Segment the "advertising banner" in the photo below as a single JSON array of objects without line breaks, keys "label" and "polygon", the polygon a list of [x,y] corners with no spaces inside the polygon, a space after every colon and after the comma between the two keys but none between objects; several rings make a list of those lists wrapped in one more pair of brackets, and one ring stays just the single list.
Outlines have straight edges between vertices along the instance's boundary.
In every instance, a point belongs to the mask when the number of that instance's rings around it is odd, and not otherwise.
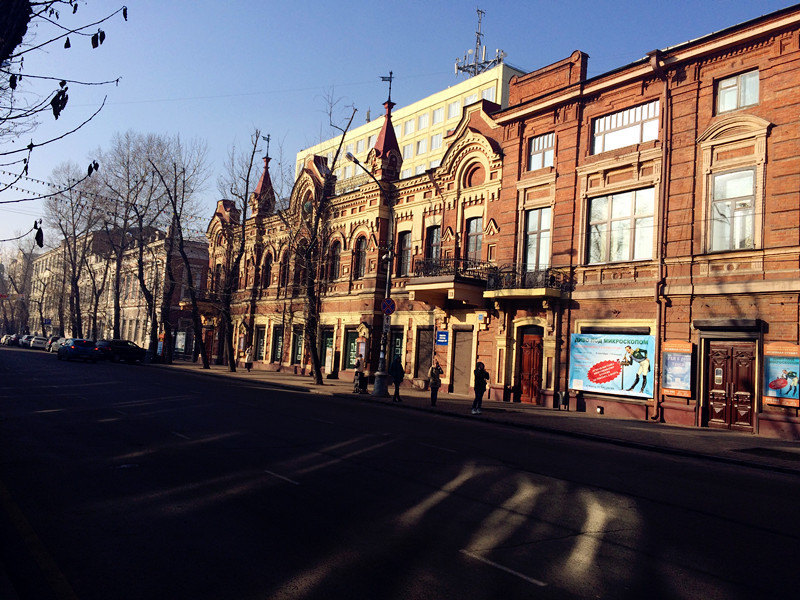
[{"label": "advertising banner", "polygon": [[672,341],[668,340],[662,344],[662,393],[666,395],[691,398],[692,394],[692,363],[693,343],[677,340]]},{"label": "advertising banner", "polygon": [[764,403],[774,405],[800,408],[800,395],[798,391],[798,375],[800,371],[800,346],[786,343],[772,343],[764,345],[764,361],[762,395]]},{"label": "advertising banner", "polygon": [[570,389],[606,393],[641,398],[653,398],[653,376],[651,362],[655,349],[655,337],[647,335],[613,334],[572,334],[570,346],[570,367],[569,371]]}]

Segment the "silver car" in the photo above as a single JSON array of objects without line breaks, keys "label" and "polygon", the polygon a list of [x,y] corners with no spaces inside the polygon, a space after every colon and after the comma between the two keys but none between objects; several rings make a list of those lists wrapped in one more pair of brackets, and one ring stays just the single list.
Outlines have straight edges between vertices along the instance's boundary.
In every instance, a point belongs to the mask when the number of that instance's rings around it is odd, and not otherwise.
[{"label": "silver car", "polygon": [[46,348],[47,338],[42,336],[34,336],[31,340],[29,345],[31,349],[36,349],[45,350]]}]

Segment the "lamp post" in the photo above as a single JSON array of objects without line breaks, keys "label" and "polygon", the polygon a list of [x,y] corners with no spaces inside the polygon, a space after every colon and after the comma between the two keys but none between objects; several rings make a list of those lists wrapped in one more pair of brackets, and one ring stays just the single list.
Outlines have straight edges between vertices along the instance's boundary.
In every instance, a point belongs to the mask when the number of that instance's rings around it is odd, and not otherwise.
[{"label": "lamp post", "polygon": [[[384,314],[378,366],[373,387],[373,396],[384,397],[388,395],[387,347],[388,346],[391,320],[390,315]],[[391,199],[387,194],[386,198],[389,211],[388,240],[388,252],[380,258],[387,261],[387,267],[385,289],[385,298],[389,300],[391,293],[391,279],[393,248],[393,204]],[[377,184],[381,193],[385,192],[382,184],[352,153],[346,152],[345,158],[359,167]]]}]

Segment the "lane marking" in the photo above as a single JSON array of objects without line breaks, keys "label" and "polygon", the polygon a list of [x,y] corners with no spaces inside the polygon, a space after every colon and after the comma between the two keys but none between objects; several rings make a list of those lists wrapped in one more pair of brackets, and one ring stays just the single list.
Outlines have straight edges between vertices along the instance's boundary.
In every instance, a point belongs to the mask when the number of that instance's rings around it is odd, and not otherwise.
[{"label": "lane marking", "polygon": [[116,410],[114,411],[123,416],[127,416],[127,413],[124,412],[120,410]]},{"label": "lane marking", "polygon": [[438,446],[424,443],[422,442],[416,442],[420,445],[431,448],[451,453],[458,453],[458,451]]},{"label": "lane marking", "polygon": [[539,580],[535,579],[485,558],[477,554],[470,552],[463,548],[460,552],[474,559],[513,575],[537,586],[542,587],[546,587],[548,584]]},{"label": "lane marking", "polygon": [[300,483],[298,482],[278,474],[268,470],[264,470],[264,473],[266,473],[274,477],[295,485],[300,485]]},{"label": "lane marking", "polygon": [[183,434],[173,431],[171,431],[172,434],[178,437],[186,440],[190,440],[191,438]]}]

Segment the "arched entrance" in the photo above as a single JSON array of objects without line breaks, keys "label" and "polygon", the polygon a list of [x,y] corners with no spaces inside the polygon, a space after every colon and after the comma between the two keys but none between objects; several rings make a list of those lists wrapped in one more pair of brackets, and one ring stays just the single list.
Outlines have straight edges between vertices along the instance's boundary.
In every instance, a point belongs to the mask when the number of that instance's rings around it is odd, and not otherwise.
[{"label": "arched entrance", "polygon": [[517,387],[520,401],[535,404],[541,404],[540,393],[542,383],[543,327],[532,325],[523,327],[518,330],[518,352],[519,362],[517,371],[518,375]]}]

